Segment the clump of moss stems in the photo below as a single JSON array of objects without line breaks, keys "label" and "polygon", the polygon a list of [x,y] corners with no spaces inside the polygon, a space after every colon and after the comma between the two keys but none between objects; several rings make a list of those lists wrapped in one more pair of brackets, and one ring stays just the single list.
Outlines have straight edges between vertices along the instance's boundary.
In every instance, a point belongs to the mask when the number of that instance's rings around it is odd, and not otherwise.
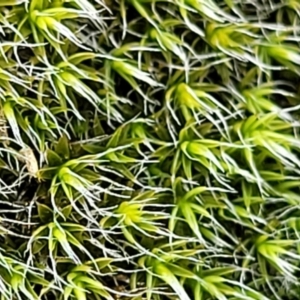
[{"label": "clump of moss stems", "polygon": [[117,300],[292,300],[299,299],[300,289],[300,189],[299,89],[300,79],[300,4],[298,0],[219,0],[0,0],[0,300]]}]

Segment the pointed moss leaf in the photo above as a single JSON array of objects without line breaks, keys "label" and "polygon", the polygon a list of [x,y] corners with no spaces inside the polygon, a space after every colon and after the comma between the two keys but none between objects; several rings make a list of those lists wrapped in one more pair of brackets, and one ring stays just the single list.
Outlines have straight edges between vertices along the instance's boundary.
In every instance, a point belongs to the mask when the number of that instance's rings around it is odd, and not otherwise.
[{"label": "pointed moss leaf", "polygon": [[66,220],[67,219],[68,219],[71,213],[73,208],[72,205],[69,205],[65,207],[61,210],[62,215],[63,214]]},{"label": "pointed moss leaf", "polygon": [[73,289],[72,287],[69,286],[65,287],[65,288],[63,292],[63,296],[64,298],[62,299],[67,300],[70,298],[70,297],[72,293]]},{"label": "pointed moss leaf", "polygon": [[58,166],[62,164],[63,162],[63,161],[60,155],[59,155],[55,152],[50,149],[47,149],[46,151],[46,155],[47,161],[50,167],[54,166]]},{"label": "pointed moss leaf", "polygon": [[107,148],[112,148],[118,146],[119,144],[122,139],[126,138],[127,134],[129,130],[129,127],[127,126],[120,126],[114,133],[111,137],[108,143],[107,144]]},{"label": "pointed moss leaf", "polygon": [[34,242],[32,248],[32,253],[35,254],[40,253],[43,248],[47,245],[46,241],[45,241],[38,240]]},{"label": "pointed moss leaf", "polygon": [[87,152],[91,154],[98,154],[104,151],[104,147],[98,145],[92,144],[83,144],[81,145],[82,149],[83,149]]},{"label": "pointed moss leaf", "polygon": [[83,284],[79,284],[81,285],[77,288],[74,288],[73,290],[75,297],[75,299],[82,300],[87,300],[87,296],[86,293],[83,288]]},{"label": "pointed moss leaf", "polygon": [[84,169],[80,171],[79,170],[78,175],[79,175],[84,178],[92,182],[95,181],[99,180],[101,177],[100,175],[95,172],[91,170],[87,169]]},{"label": "pointed moss leaf", "polygon": [[68,139],[66,135],[63,135],[59,140],[55,148],[55,152],[66,160],[70,158],[70,154],[69,145]]},{"label": "pointed moss leaf", "polygon": [[52,209],[45,205],[40,203],[37,204],[39,218],[44,222],[46,223],[50,221],[48,220],[52,220],[53,214],[53,213]]},{"label": "pointed moss leaf", "polygon": [[213,276],[221,276],[233,273],[234,272],[238,270],[234,267],[220,267],[218,268],[211,268],[213,269],[203,271],[202,274],[204,277]]},{"label": "pointed moss leaf", "polygon": [[99,114],[95,114],[94,122],[93,127],[94,135],[96,136],[100,136],[105,134],[105,132],[101,124],[100,119],[98,115]]},{"label": "pointed moss leaf", "polygon": [[50,282],[42,277],[37,275],[33,273],[29,273],[31,274],[28,274],[28,278],[30,282],[40,285],[45,286],[49,286],[50,284]]},{"label": "pointed moss leaf", "polygon": [[89,60],[94,59],[97,55],[96,53],[88,52],[83,52],[81,53],[77,53],[73,55],[68,59],[70,63],[75,64],[73,65],[77,65],[79,64],[85,60]]},{"label": "pointed moss leaf", "polygon": [[172,264],[168,264],[166,265],[171,272],[173,272],[173,274],[179,277],[185,278],[196,279],[197,279],[197,276],[192,272],[178,265]]},{"label": "pointed moss leaf", "polygon": [[158,263],[154,268],[155,273],[172,288],[181,300],[191,300],[184,288],[168,267],[168,266],[165,265],[161,263]]},{"label": "pointed moss leaf", "polygon": [[89,263],[94,264],[95,261],[96,263],[97,265],[100,270],[103,269],[108,266],[113,262],[113,259],[109,258],[102,257],[104,258],[99,258],[94,260],[94,261],[93,261]]},{"label": "pointed moss leaf", "polygon": [[6,168],[7,166],[6,162],[2,159],[0,157],[0,170],[2,168]]}]

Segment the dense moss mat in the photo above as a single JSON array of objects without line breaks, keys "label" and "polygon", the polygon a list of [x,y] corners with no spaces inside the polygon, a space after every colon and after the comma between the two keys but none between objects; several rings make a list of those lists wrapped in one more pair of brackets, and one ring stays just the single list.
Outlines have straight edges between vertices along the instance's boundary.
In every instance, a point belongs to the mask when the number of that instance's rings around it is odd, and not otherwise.
[{"label": "dense moss mat", "polygon": [[98,300],[102,299],[163,300],[293,300],[300,299],[299,262],[300,197],[299,190],[300,167],[299,148],[300,1],[296,0],[226,0],[222,1],[202,0],[0,0],[0,300]]}]

